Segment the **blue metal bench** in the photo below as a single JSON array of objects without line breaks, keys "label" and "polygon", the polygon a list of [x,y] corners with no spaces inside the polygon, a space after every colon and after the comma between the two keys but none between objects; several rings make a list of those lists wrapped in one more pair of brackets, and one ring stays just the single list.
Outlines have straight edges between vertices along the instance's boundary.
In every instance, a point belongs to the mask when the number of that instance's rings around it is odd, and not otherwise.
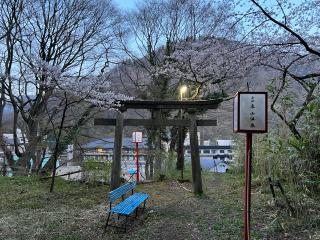
[{"label": "blue metal bench", "polygon": [[[109,226],[121,228],[126,232],[127,226],[127,221],[129,216],[135,212],[135,218],[137,217],[138,213],[138,208],[142,208],[143,212],[145,208],[146,201],[149,197],[149,195],[145,193],[134,193],[134,189],[136,186],[136,182],[129,182],[110,192],[109,192],[108,196],[109,208],[108,215],[104,231],[106,231],[106,228]],[[125,218],[124,227],[120,227],[116,225],[112,225],[108,223],[112,214],[118,214],[118,220],[120,216],[124,216]],[[117,204],[118,205],[112,206],[112,205],[115,201],[120,198],[122,198],[122,201]],[[131,191],[131,195],[125,199],[124,196]],[[141,207],[142,202],[143,203],[143,207]]]}]

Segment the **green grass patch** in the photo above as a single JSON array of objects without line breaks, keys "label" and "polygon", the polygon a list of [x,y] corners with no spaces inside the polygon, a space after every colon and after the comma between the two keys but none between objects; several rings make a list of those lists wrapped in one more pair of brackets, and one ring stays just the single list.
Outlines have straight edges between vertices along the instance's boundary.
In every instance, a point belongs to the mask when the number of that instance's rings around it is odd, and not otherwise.
[{"label": "green grass patch", "polygon": [[[130,223],[129,231],[124,234],[109,228],[104,236],[103,227],[106,219],[107,195],[109,190],[107,186],[93,186],[57,179],[54,193],[49,193],[50,180],[43,181],[35,177],[16,177],[12,178],[0,177],[0,191],[5,194],[0,195],[1,212],[0,223],[0,229],[1,239],[80,239],[182,239],[233,239],[237,240],[242,238],[243,218],[243,176],[230,174],[216,174],[203,171],[202,175],[204,194],[200,196],[193,196],[191,182],[180,183],[174,178],[170,178],[164,181],[138,185],[137,191],[147,192],[150,196],[145,213],[142,218]],[[270,193],[261,186],[255,186],[252,191],[252,239],[318,239],[320,219],[319,201],[290,193],[291,197],[295,196],[295,207],[299,206],[307,213],[296,217],[289,216],[285,209],[280,209],[270,202],[272,198]],[[187,169],[186,177],[190,176]],[[300,204],[297,199],[303,200]]]}]

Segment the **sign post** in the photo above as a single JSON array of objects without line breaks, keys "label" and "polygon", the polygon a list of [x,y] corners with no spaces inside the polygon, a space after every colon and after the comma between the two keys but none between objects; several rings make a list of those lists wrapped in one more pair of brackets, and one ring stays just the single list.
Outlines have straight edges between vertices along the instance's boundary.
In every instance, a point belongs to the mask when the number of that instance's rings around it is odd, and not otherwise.
[{"label": "sign post", "polygon": [[139,182],[139,172],[140,174],[139,167],[139,148],[138,144],[142,142],[142,132],[133,132],[132,138],[132,142],[135,143],[136,143],[136,181]]},{"label": "sign post", "polygon": [[250,223],[251,201],[251,182],[252,160],[252,133],[266,133],[268,129],[268,125],[267,121],[268,117],[267,106],[267,92],[238,92],[234,98],[233,107],[233,128],[234,132],[239,133],[246,133],[246,146],[245,171],[245,180],[244,203],[244,240],[250,240]]}]

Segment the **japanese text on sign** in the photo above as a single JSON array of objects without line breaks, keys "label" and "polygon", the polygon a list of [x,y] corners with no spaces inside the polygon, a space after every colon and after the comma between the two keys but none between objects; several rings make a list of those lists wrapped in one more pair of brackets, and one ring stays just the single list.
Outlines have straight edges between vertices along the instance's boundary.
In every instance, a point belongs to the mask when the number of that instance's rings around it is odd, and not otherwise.
[{"label": "japanese text on sign", "polygon": [[132,138],[132,142],[135,143],[141,143],[142,141],[142,132],[133,132]]},{"label": "japanese text on sign", "polygon": [[261,132],[267,132],[267,97],[266,93],[242,92],[237,94],[234,100],[234,131],[237,132],[251,132],[249,131],[256,132],[254,131]]}]

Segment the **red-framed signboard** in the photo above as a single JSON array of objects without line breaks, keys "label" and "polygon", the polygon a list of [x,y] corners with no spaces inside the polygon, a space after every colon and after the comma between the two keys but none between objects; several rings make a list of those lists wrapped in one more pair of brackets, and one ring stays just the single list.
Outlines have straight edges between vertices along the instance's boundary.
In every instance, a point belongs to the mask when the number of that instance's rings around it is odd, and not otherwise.
[{"label": "red-framed signboard", "polygon": [[132,137],[132,142],[135,143],[141,143],[142,141],[142,132],[133,132]]},{"label": "red-framed signboard", "polygon": [[136,144],[136,181],[139,182],[140,176],[139,178],[140,173],[139,168],[139,149],[138,144],[142,142],[142,132],[141,132],[135,131],[137,132],[133,132],[132,137],[132,142]]},{"label": "red-framed signboard", "polygon": [[234,96],[233,107],[233,131],[239,133],[243,132],[244,133],[266,133],[268,130],[268,109],[267,92],[239,92]]},{"label": "red-framed signboard", "polygon": [[251,203],[251,180],[252,158],[252,135],[255,133],[266,133],[268,130],[268,109],[267,92],[239,92],[234,96],[233,109],[233,131],[240,133],[246,133],[246,157],[244,166],[245,168],[245,180],[244,203],[244,240],[250,240],[250,225]]}]

